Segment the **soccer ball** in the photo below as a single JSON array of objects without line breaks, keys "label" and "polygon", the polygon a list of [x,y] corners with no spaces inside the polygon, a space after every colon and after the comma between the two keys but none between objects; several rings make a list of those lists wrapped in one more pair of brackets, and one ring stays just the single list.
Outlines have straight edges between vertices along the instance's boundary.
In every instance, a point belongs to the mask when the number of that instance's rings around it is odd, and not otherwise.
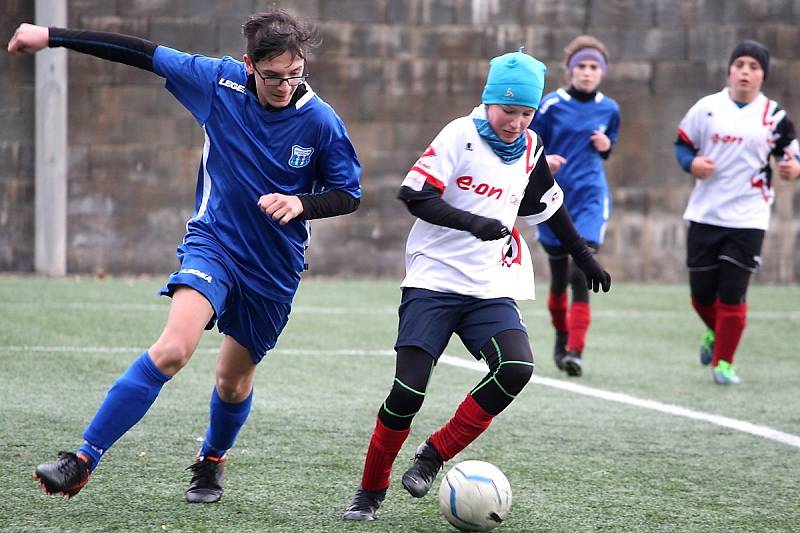
[{"label": "soccer ball", "polygon": [[439,491],[439,503],[442,514],[453,526],[462,531],[488,531],[500,525],[506,517],[512,502],[512,493],[507,477],[495,466],[485,461],[469,460],[457,464],[448,471],[441,483]]}]

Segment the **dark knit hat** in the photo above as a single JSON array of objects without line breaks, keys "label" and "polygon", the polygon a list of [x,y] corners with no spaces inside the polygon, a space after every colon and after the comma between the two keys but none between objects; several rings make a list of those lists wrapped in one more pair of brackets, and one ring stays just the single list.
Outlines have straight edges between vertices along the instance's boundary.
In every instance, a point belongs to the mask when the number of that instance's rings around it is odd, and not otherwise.
[{"label": "dark knit hat", "polygon": [[761,43],[753,40],[745,40],[736,45],[730,57],[729,64],[729,68],[738,57],[747,56],[751,57],[759,63],[764,73],[764,80],[766,80],[768,74],[770,57],[768,48]]}]

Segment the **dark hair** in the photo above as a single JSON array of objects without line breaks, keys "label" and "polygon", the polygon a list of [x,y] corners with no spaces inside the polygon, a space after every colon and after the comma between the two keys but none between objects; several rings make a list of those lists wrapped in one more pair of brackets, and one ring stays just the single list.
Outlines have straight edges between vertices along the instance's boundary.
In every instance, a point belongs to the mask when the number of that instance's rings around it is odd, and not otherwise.
[{"label": "dark hair", "polygon": [[273,11],[254,14],[242,25],[242,31],[246,41],[246,52],[254,63],[266,59],[272,59],[286,52],[290,52],[293,58],[298,56],[305,59],[308,50],[319,45],[320,41],[318,34],[315,28],[300,21],[284,10],[278,9]]}]

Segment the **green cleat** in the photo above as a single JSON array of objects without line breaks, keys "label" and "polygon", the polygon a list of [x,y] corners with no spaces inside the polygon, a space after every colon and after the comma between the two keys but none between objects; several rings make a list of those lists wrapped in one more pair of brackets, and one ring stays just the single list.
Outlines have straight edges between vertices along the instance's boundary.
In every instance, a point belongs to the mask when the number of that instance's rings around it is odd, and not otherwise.
[{"label": "green cleat", "polygon": [[715,337],[714,330],[707,329],[702,338],[699,354],[700,354],[700,361],[702,365],[707,366],[712,362]]},{"label": "green cleat", "polygon": [[718,366],[712,368],[712,376],[715,383],[721,385],[736,384],[740,383],[740,379],[737,375],[733,366],[726,361],[720,360],[717,365]]}]

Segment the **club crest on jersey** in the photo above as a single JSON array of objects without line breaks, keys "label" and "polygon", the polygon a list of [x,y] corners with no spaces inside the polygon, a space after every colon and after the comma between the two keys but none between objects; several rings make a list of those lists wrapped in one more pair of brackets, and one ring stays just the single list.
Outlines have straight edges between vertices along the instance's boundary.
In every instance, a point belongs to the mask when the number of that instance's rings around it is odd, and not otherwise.
[{"label": "club crest on jersey", "polygon": [[521,244],[521,237],[517,228],[513,228],[511,234],[503,247],[502,252],[501,264],[505,267],[511,267],[514,265],[521,265],[522,261]]},{"label": "club crest on jersey", "polygon": [[306,148],[298,145],[293,145],[291,156],[288,161],[288,165],[295,168],[301,168],[307,165],[310,161],[311,156],[314,152],[314,148],[310,147]]}]

